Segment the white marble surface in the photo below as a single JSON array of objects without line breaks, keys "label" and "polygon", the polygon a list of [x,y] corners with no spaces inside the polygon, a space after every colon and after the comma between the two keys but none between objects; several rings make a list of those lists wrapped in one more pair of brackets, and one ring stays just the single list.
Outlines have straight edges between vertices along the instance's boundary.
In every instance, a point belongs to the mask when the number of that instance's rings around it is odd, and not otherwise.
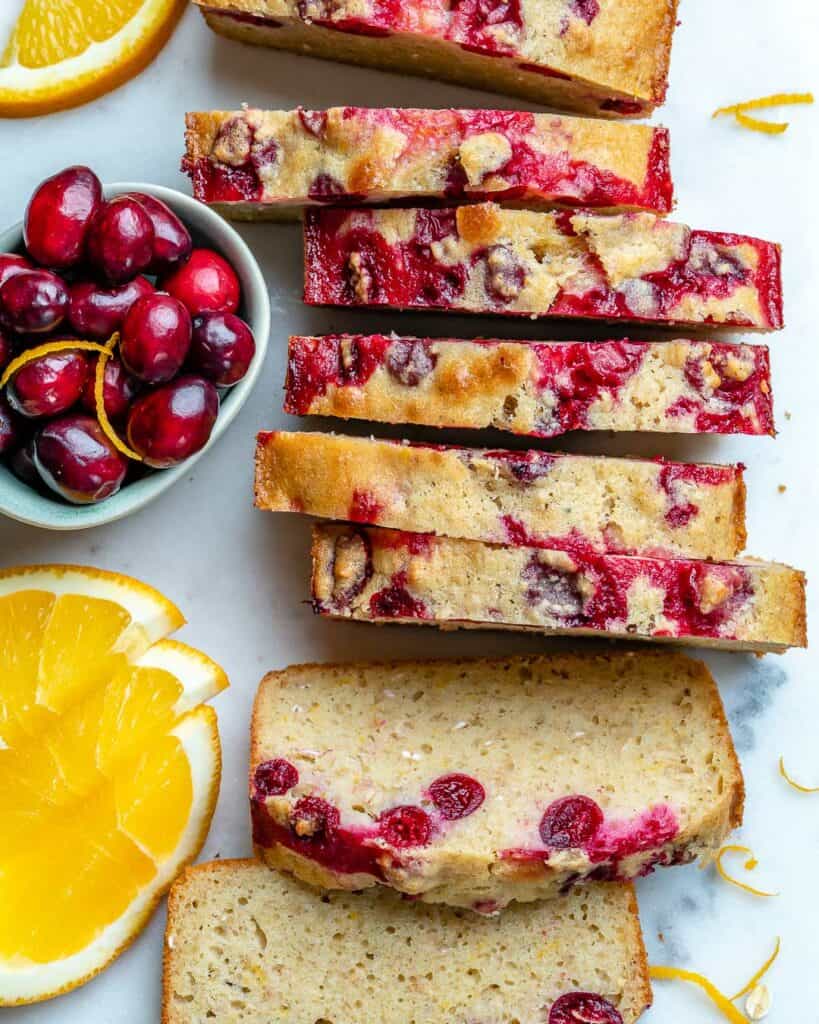
[{"label": "white marble surface", "polygon": [[[300,660],[535,651],[546,646],[539,640],[488,633],[463,635],[334,624],[315,619],[306,604],[308,524],[300,518],[255,513],[250,500],[253,434],[261,427],[300,426],[280,412],[287,333],[360,327],[475,334],[502,327],[478,320],[360,315],[307,309],[300,304],[299,229],[261,226],[242,230],[262,261],[273,303],[274,325],[267,365],[255,393],[227,435],[190,475],[148,509],[119,524],[67,537],[0,521],[0,564],[71,560],[134,574],[162,589],[181,606],[190,622],[180,636],[218,658],[231,676],[232,688],[217,700],[226,759],[221,798],[203,857],[241,855],[249,851],[245,790],[248,713],[262,671]],[[748,466],[751,553],[797,564],[819,579],[816,531],[819,485],[816,467],[818,351],[814,308],[819,261],[816,239],[817,108],[794,108],[790,132],[777,139],[750,134],[708,116],[715,106],[785,89],[819,88],[816,70],[819,14],[810,0],[746,0],[742,4],[684,0],[672,65],[672,89],[660,119],[672,128],[679,217],[698,227],[742,231],[780,240],[785,244],[786,331],[771,338],[779,438],[738,440],[587,437],[562,444],[577,449],[743,460]],[[819,658],[799,652],[760,660],[740,655],[708,657],[727,703],[748,786],[746,825],[738,836],[757,852],[761,865],[753,881],[782,891],[778,899],[758,902],[693,866],[664,872],[640,883],[642,917],[651,959],[706,971],[728,991],[736,990],[782,935],[782,955],[770,976],[775,1024],[819,1019],[817,854],[819,850],[819,797],[802,797],[788,790],[777,774],[777,756],[784,751],[795,774],[819,782],[816,724],[819,713]],[[0,123],[0,152],[3,156],[0,225],[18,219],[26,196],[41,178],[72,162],[90,162],[105,180],[146,180],[185,188],[179,168],[184,111],[249,103],[264,106],[357,104],[515,106],[515,102],[445,85],[244,48],[213,37],[192,9],[159,60],[133,83],[85,108],[38,120]],[[147,1024],[158,1019],[163,912],[159,912],[140,939],[103,975],[77,992],[41,1006],[1,1011],[7,1024]],[[658,984],[650,1024],[706,1024],[721,1018],[697,990]],[[548,328],[526,325],[508,333],[548,336]]]}]

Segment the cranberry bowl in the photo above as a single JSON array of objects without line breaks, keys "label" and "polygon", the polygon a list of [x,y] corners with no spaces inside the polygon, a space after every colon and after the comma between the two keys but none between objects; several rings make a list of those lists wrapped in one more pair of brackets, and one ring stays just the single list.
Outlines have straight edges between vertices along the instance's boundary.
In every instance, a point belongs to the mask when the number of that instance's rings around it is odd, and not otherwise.
[{"label": "cranberry bowl", "polygon": [[[147,505],[181,478],[227,429],[249,396],[263,365],[270,327],[270,304],[265,282],[255,258],[235,229],[205,205],[171,188],[140,183],[114,183],[101,188],[96,181],[96,211],[80,247],[70,222],[62,236],[45,214],[37,221],[39,194],[45,207],[60,184],[60,174],[38,186],[22,222],[0,233],[0,254],[8,265],[4,281],[18,273],[5,294],[0,342],[5,342],[9,359],[41,343],[64,338],[93,341],[86,349],[100,349],[115,318],[120,341],[113,357],[69,349],[34,358],[19,369],[0,394],[0,436],[4,424],[18,431],[18,449],[0,457],[0,515],[52,530],[78,530],[118,520]],[[115,429],[126,446],[137,451],[142,461],[132,463],[112,447],[101,422],[108,431]],[[140,230],[152,234],[150,223],[156,228],[154,245],[140,248]],[[89,492],[87,467],[98,451],[103,458],[93,466],[94,492]],[[203,311],[202,285],[209,287],[211,304]],[[95,376],[94,359],[105,361]],[[50,323],[62,309],[62,323]],[[189,421],[178,424],[180,409]]]}]

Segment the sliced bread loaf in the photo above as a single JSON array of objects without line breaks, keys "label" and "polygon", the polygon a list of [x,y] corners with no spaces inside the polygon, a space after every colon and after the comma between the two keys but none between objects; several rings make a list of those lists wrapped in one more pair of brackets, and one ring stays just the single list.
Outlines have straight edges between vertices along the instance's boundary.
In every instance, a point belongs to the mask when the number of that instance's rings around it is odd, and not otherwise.
[{"label": "sliced bread loaf", "polygon": [[624,880],[650,872],[654,866],[687,862],[716,849],[742,816],[743,781],[716,686],[704,665],[678,654],[646,651],[597,656],[571,655],[490,660],[296,666],[269,674],[262,682],[253,711],[250,792],[256,851],[270,864],[318,886],[354,890],[382,883],[420,899],[492,913],[511,901],[555,896],[589,880]]},{"label": "sliced bread loaf", "polygon": [[375,622],[400,622],[455,627],[529,630],[555,634],[624,636],[636,639],[669,640],[734,650],[777,651],[806,644],[805,578],[801,572],[781,564],[751,561],[715,562],[598,553],[582,542],[562,550],[500,545],[371,527],[321,525],[314,527],[312,586],[315,610],[322,615]]},{"label": "sliced bread loaf", "polygon": [[284,411],[297,415],[320,415],[381,422],[478,429],[489,427],[533,437],[553,437],[575,430],[639,431],[665,433],[774,434],[774,422],[769,353],[767,347],[683,339],[661,342],[619,340],[555,342],[443,339],[351,334],[290,337]]},{"label": "sliced bread loaf", "polygon": [[576,1024],[579,1020],[605,1024],[633,1024],[652,1000],[634,893],[629,886],[594,886],[559,901],[513,908],[501,917],[483,918],[446,908],[405,903],[389,892],[357,894],[339,892],[322,896],[292,878],[272,872],[256,861],[216,861],[187,869],[170,892],[164,957],[163,1024],[311,1024],[318,1022],[338,1024],[468,1024],[479,1021],[513,1024]]},{"label": "sliced bread loaf", "polygon": [[530,451],[491,450],[421,444],[320,433],[260,432],[256,450],[255,500],[257,507],[277,511],[297,511],[324,517],[491,542],[562,548],[582,542],[595,550],[683,555],[699,558],[733,558],[744,546],[745,491],[741,465],[696,464]]}]

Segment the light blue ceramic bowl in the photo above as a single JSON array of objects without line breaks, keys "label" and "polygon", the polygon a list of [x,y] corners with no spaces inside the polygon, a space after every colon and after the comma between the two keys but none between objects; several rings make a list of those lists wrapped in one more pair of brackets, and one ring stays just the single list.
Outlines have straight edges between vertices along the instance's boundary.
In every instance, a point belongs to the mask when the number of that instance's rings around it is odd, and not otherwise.
[{"label": "light blue ceramic bowl", "polygon": [[[195,245],[212,248],[221,253],[235,269],[242,287],[242,305],[238,311],[251,327],[256,341],[256,353],[246,376],[222,396],[220,412],[209,441],[205,448],[176,467],[154,471],[140,480],[127,484],[115,495],[97,504],[85,505],[68,505],[55,495],[53,499],[37,492],[18,480],[4,465],[0,465],[0,513],[24,523],[54,530],[74,530],[87,528],[118,520],[147,505],[178,481],[209,449],[227,429],[249,396],[263,366],[270,329],[270,308],[268,292],[257,262],[248,247],[235,230],[217,214],[189,196],[168,188],[140,183],[114,183],[104,188],[106,198],[132,191],[148,193],[165,202],[183,221],[191,232]],[[22,250],[22,222],[0,234],[0,252]]]}]

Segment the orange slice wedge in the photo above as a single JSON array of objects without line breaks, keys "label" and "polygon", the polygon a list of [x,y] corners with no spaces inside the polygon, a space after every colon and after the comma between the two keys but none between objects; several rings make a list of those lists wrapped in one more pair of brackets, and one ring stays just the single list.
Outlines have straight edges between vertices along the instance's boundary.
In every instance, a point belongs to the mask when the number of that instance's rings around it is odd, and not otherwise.
[{"label": "orange slice wedge", "polygon": [[219,788],[221,764],[216,712],[202,704],[228,685],[223,671],[202,653],[165,637],[184,622],[177,608],[156,591],[128,577],[74,566],[38,566],[0,572],[0,820],[3,824],[0,873],[0,1006],[36,1002],[76,987],[103,969],[139,932],[178,872],[198,854],[207,833]]},{"label": "orange slice wedge", "polygon": [[117,87],[145,68],[165,44],[186,6],[186,0],[26,0],[0,62],[0,117],[25,117],[43,114],[84,103]]}]

